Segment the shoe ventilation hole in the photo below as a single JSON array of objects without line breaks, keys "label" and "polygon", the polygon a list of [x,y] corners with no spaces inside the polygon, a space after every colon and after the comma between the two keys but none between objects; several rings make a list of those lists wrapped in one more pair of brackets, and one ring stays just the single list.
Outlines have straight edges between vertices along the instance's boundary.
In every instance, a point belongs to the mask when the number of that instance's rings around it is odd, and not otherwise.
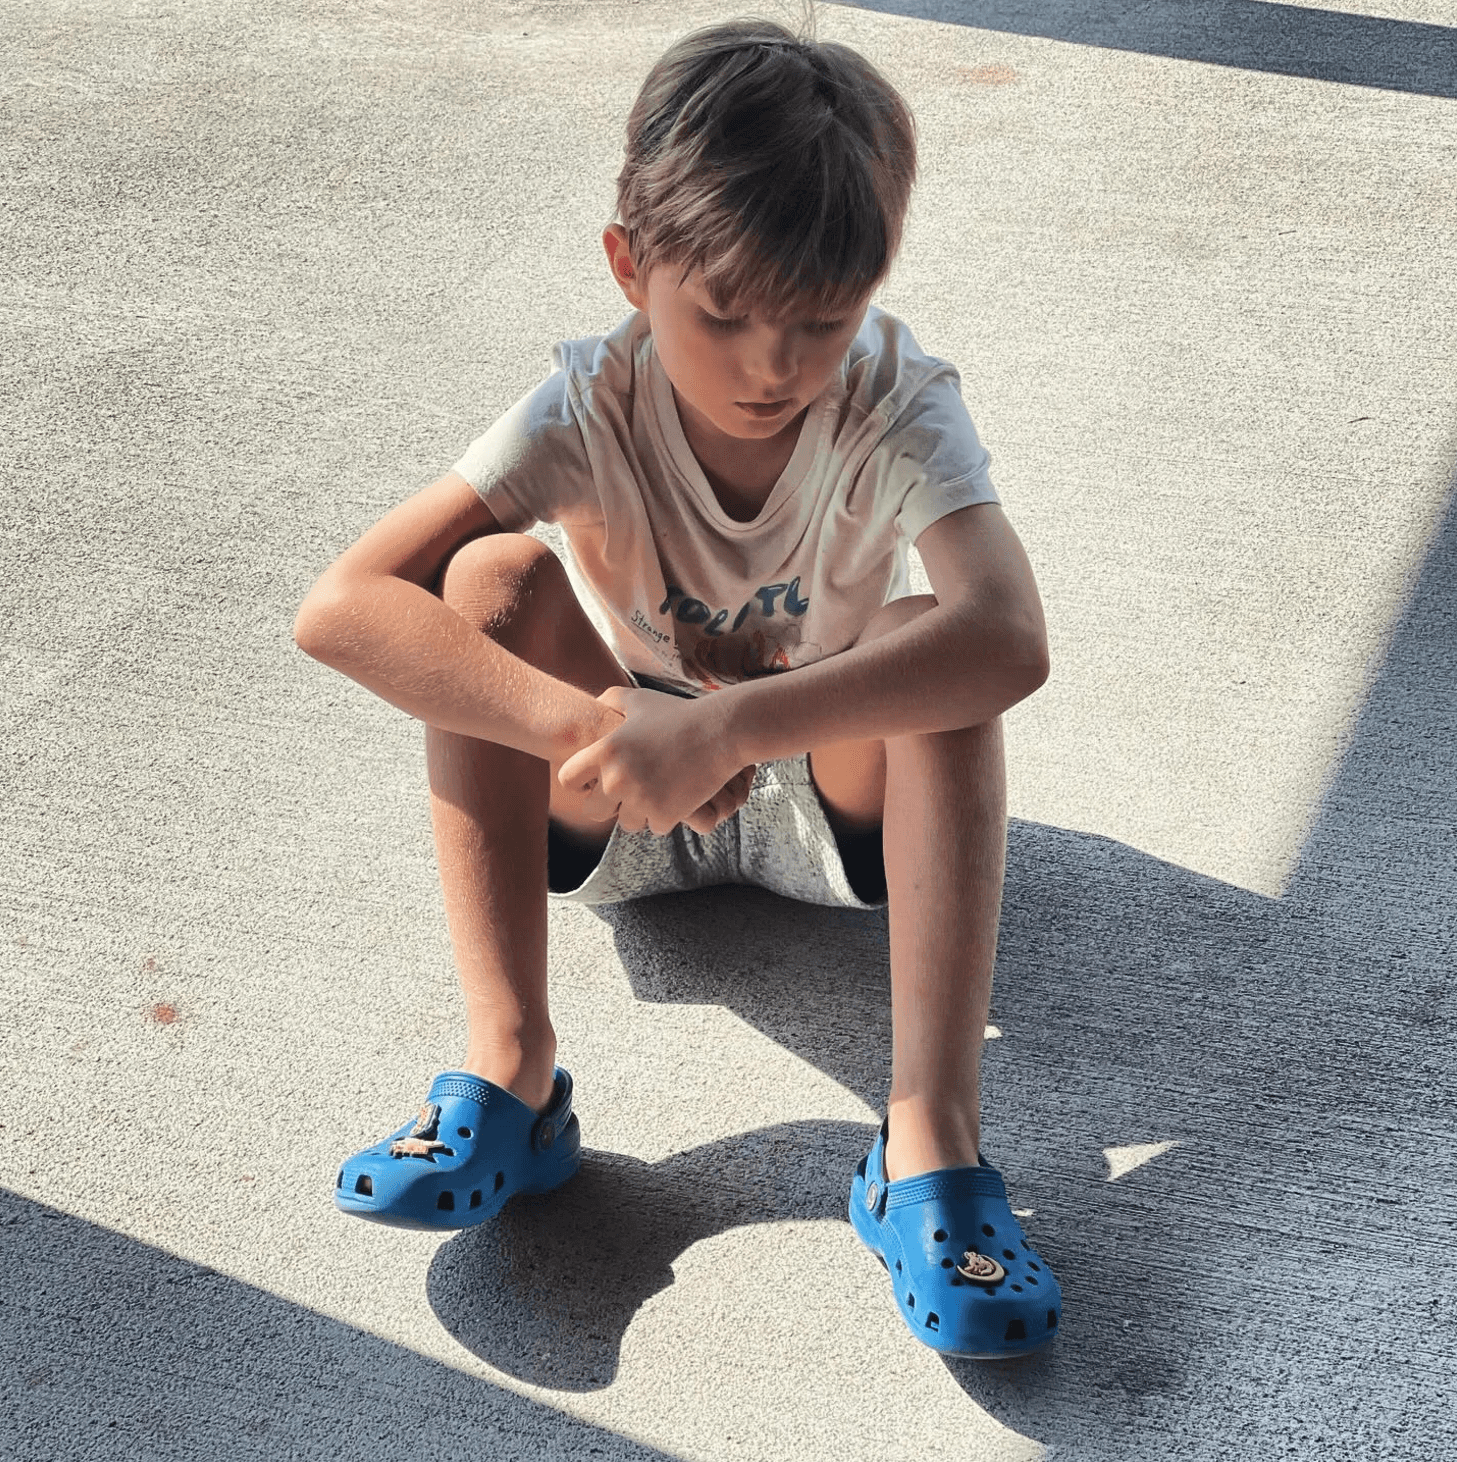
[{"label": "shoe ventilation hole", "polygon": [[940,1262],[941,1267],[944,1269],[949,1269],[953,1267],[953,1260],[949,1258],[943,1258]]},{"label": "shoe ventilation hole", "polygon": [[336,1188],[343,1188],[344,1176],[343,1169],[341,1167],[336,1183]]},{"label": "shoe ventilation hole", "polygon": [[934,1312],[928,1312],[925,1322],[926,1328],[932,1331],[939,1331],[939,1316]]},{"label": "shoe ventilation hole", "polygon": [[1025,1322],[1019,1317],[1010,1321],[1007,1326],[1004,1337],[1005,1341],[1026,1340]]},{"label": "shoe ventilation hole", "polygon": [[1040,1266],[1033,1262],[1028,1260],[1028,1266],[1032,1271],[1040,1272]]},{"label": "shoe ventilation hole", "polygon": [[1011,1249],[1004,1249],[1003,1254],[1006,1259],[1010,1261],[1015,1260],[1017,1256]]},{"label": "shoe ventilation hole", "polygon": [[945,1242],[948,1236],[944,1229],[939,1229],[934,1232],[933,1238],[935,1242],[940,1243]]},{"label": "shoe ventilation hole", "polygon": [[951,1277],[951,1284],[955,1287],[960,1287],[964,1282],[963,1278],[958,1274],[956,1274]]},{"label": "shoe ventilation hole", "polygon": [[908,1294],[907,1304],[909,1308],[914,1309],[915,1307],[915,1298],[913,1294]]},{"label": "shoe ventilation hole", "polygon": [[454,1200],[453,1193],[446,1189],[439,1196],[437,1202],[437,1209],[443,1211],[454,1211]]},{"label": "shoe ventilation hole", "polygon": [[495,1175],[493,1192],[499,1192],[504,1184],[504,1173],[499,1171]]},{"label": "shoe ventilation hole", "polygon": [[473,1190],[470,1197],[469,1207],[473,1209],[479,1207],[482,1201],[482,1194],[481,1190]]},{"label": "shoe ventilation hole", "polygon": [[1023,1292],[1023,1287],[1020,1285],[1015,1283],[1010,1286],[1012,1290],[1019,1293]]},{"label": "shoe ventilation hole", "polygon": [[1048,1330],[1055,1330],[1058,1325],[1058,1313],[1054,1310],[1049,1310],[1047,1316],[1047,1326]]},{"label": "shoe ventilation hole", "polygon": [[1021,1242],[1024,1249],[1031,1250],[1031,1246],[1029,1241],[1024,1238]]},{"label": "shoe ventilation hole", "polygon": [[472,1135],[472,1130],[468,1127],[462,1126],[457,1129],[458,1136],[469,1141]]},{"label": "shoe ventilation hole", "polygon": [[1028,1284],[1035,1286],[1039,1283],[1035,1276],[1029,1275],[1026,1278]]},{"label": "shoe ventilation hole", "polygon": [[900,1260],[897,1260],[895,1267],[896,1271],[898,1274],[902,1272],[902,1264]]},{"label": "shoe ventilation hole", "polygon": [[988,1224],[984,1224],[982,1227],[982,1232],[989,1237],[994,1236],[995,1232],[994,1228]]},{"label": "shoe ventilation hole", "polygon": [[992,1285],[983,1285],[982,1287],[985,1293],[991,1295],[995,1295],[997,1289]]},{"label": "shoe ventilation hole", "polygon": [[354,1192],[368,1196],[373,1196],[372,1178],[368,1174],[362,1174],[357,1178]]}]

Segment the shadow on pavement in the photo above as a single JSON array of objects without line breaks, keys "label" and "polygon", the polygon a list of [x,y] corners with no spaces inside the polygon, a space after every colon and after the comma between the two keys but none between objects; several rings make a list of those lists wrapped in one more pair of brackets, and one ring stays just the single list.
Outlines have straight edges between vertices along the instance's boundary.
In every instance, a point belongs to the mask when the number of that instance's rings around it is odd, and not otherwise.
[{"label": "shadow on pavement", "polygon": [[[985,1146],[1065,1289],[1064,1329],[1054,1347],[1015,1365],[950,1364],[963,1389],[1007,1426],[1078,1455],[1158,1456],[1172,1431],[1267,1447],[1276,1439],[1323,1457],[1417,1455],[1419,1438],[1445,1435],[1457,1328],[1457,1281],[1446,1259],[1457,1218],[1457,1161],[1449,1128],[1457,1084],[1450,1055],[1457,819],[1451,736],[1457,721],[1457,512],[1448,511],[1286,895],[1275,900],[1199,875],[1102,837],[1023,822],[1012,825],[993,1018],[1004,1034],[986,1050]],[[758,889],[729,887],[604,908],[635,995],[648,1001],[718,1002],[882,1111],[889,1079],[888,941],[884,916],[795,905]],[[769,1141],[777,1174],[797,1155],[807,1181],[782,1192],[784,1217],[838,1216],[868,1132],[806,1122],[724,1144],[712,1164],[764,1163],[755,1143]],[[618,1196],[664,1182],[670,1219],[647,1247],[660,1275],[680,1244],[749,1219],[689,1174],[701,1157],[686,1153],[649,1178],[620,1168],[583,1201],[619,1222]],[[1158,1143],[1175,1145],[1114,1182],[1103,1149]],[[551,1283],[570,1281],[570,1257],[557,1239]]]},{"label": "shadow on pavement", "polygon": [[1296,77],[1447,98],[1457,97],[1457,30],[1446,26],[1258,0],[1221,0],[1192,6],[1181,0],[1146,0],[1135,5],[1122,0],[877,0],[843,0],[857,9],[1027,36]]},{"label": "shadow on pavement", "polygon": [[593,1456],[651,1462],[666,1455],[194,1263],[0,1189],[0,1263],[7,1278],[0,1321],[0,1456],[19,1459],[123,1458],[328,1459],[354,1455],[382,1458],[549,1457],[574,1462]]}]

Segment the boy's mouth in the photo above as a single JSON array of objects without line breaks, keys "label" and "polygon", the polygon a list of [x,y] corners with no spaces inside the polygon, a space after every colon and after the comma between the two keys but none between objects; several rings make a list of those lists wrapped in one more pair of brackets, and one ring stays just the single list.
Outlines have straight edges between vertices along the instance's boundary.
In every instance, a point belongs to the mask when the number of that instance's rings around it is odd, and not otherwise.
[{"label": "boy's mouth", "polygon": [[769,403],[755,402],[736,402],[738,406],[749,414],[758,418],[770,418],[780,413],[790,404],[789,399]]}]

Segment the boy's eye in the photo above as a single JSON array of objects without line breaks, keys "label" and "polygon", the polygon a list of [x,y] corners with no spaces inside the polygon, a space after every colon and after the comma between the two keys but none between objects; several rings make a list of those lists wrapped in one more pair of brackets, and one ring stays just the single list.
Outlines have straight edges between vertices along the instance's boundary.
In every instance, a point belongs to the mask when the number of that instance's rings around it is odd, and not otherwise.
[{"label": "boy's eye", "polygon": [[810,323],[807,328],[812,334],[830,335],[841,329],[844,324],[844,320],[834,320],[832,321],[819,321]]}]

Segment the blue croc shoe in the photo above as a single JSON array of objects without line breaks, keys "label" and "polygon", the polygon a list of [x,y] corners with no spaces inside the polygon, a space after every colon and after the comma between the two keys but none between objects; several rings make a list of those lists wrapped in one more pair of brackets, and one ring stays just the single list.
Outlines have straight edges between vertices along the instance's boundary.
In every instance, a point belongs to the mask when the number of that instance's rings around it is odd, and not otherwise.
[{"label": "blue croc shoe", "polygon": [[337,1175],[335,1205],[346,1213],[395,1226],[425,1229],[459,1229],[476,1225],[494,1216],[517,1193],[541,1193],[559,1186],[578,1170],[580,1143],[579,1123],[572,1111],[572,1081],[567,1071],[556,1067],[553,1099],[540,1115],[504,1088],[463,1072],[447,1072],[435,1078],[418,1119],[347,1160]]},{"label": "blue croc shoe", "polygon": [[849,1215],[856,1233],[889,1271],[898,1307],[915,1337],[940,1353],[978,1359],[1004,1359],[1031,1352],[1054,1338],[1061,1318],[1061,1289],[1048,1267],[1028,1242],[1010,1208],[1000,1172],[986,1165],[945,1169],[891,1182],[886,1181],[884,1156],[888,1119],[852,1180]]}]

